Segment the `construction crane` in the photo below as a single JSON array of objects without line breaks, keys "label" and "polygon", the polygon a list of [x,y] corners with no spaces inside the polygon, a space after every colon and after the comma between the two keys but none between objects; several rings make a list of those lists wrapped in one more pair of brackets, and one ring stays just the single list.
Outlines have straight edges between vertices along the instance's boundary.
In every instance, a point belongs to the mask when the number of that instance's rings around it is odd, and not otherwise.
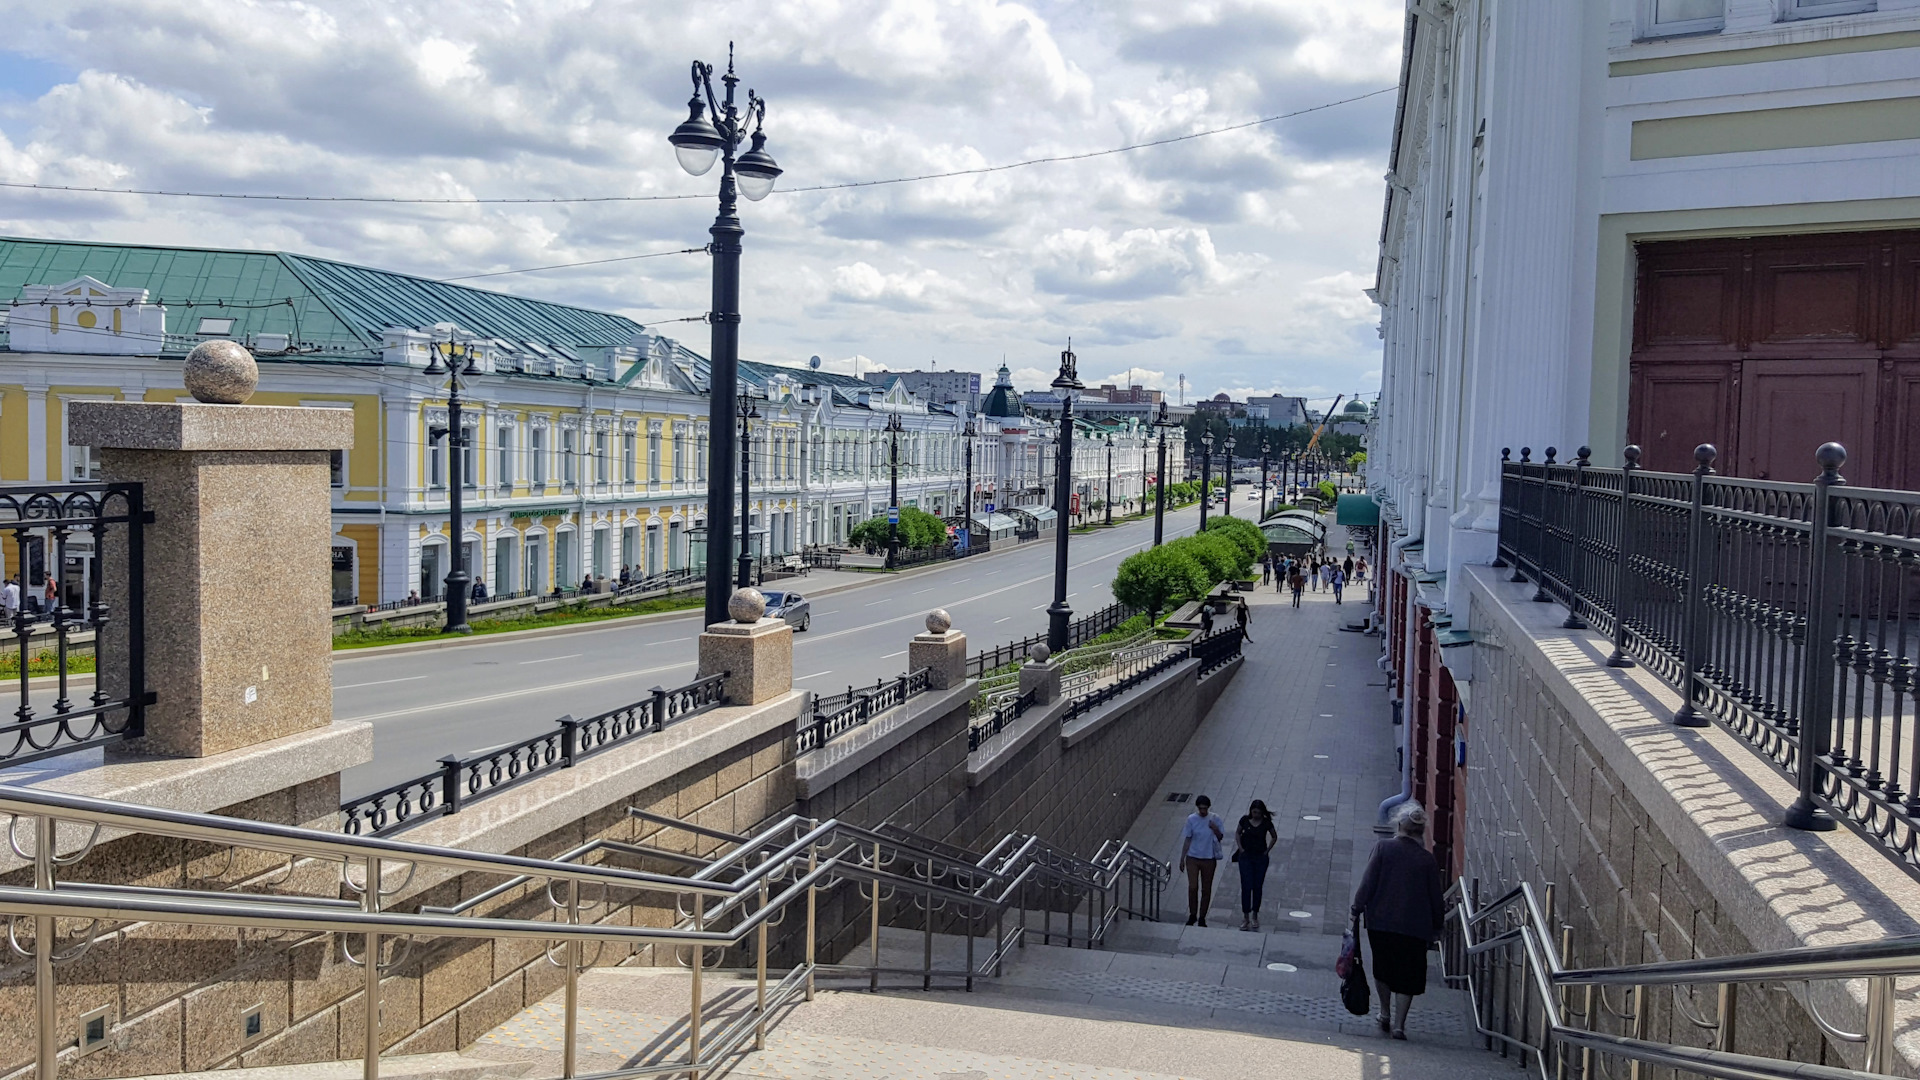
[{"label": "construction crane", "polygon": [[1305,449],[1310,452],[1316,448],[1319,441],[1338,409],[1345,395],[1337,395],[1322,421],[1314,431]]}]

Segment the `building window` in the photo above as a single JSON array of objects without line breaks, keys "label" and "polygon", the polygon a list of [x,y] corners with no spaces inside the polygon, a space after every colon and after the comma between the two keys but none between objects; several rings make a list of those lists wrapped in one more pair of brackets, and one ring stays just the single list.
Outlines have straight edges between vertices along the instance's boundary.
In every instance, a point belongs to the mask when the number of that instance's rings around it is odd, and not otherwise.
[{"label": "building window", "polygon": [[649,481],[656,484],[662,480],[662,425],[658,422],[650,422],[648,432],[648,448],[647,453]]},{"label": "building window", "polygon": [[572,428],[564,428],[561,433],[561,441],[560,450],[563,487],[571,488],[578,484],[578,431]]},{"label": "building window", "polygon": [[630,485],[635,483],[638,478],[637,457],[639,436],[637,431],[630,431],[625,434],[623,472],[624,482]]},{"label": "building window", "polygon": [[509,424],[501,424],[496,431],[496,473],[498,486],[504,490],[510,490],[514,480],[513,459],[513,427]]},{"label": "building window", "polygon": [[686,470],[688,453],[686,424],[676,424],[674,428],[672,474],[674,483],[682,483],[687,479]]},{"label": "building window", "polygon": [[464,489],[475,489],[478,485],[479,475],[479,460],[478,429],[476,425],[463,423],[462,430],[461,462],[463,469],[462,485]]},{"label": "building window", "polygon": [[344,489],[346,485],[346,466],[345,461],[346,451],[337,449],[329,452],[330,486],[335,489]]},{"label": "building window", "polygon": [[530,433],[530,443],[531,471],[529,480],[535,492],[543,491],[550,476],[547,457],[547,430],[535,427]]},{"label": "building window", "polygon": [[1873,11],[1877,9],[1877,0],[1787,0],[1786,18],[1795,19],[1813,18]]},{"label": "building window", "polygon": [[1646,27],[1645,36],[1652,37],[1717,32],[1724,26],[1725,0],[1644,0]]},{"label": "building window", "polygon": [[604,431],[596,431],[593,438],[594,470],[594,483],[604,485],[610,481],[612,475],[609,454],[609,433]]},{"label": "building window", "polygon": [[696,444],[695,478],[703,481],[709,476],[708,459],[709,440],[708,435],[708,429],[706,425],[699,425],[697,429]]},{"label": "building window", "polygon": [[447,464],[445,437],[435,438],[430,430],[428,437],[427,460],[427,481],[429,489],[443,489],[446,485],[446,472]]}]

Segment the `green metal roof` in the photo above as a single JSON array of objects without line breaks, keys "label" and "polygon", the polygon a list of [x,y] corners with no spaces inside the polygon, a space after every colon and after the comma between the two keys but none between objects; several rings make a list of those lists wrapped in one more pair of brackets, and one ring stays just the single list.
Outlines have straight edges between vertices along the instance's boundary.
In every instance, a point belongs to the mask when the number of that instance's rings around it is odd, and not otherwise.
[{"label": "green metal roof", "polygon": [[151,301],[169,308],[167,352],[185,352],[195,344],[199,316],[234,318],[230,336],[242,341],[263,333],[285,333],[296,343],[335,353],[377,353],[383,331],[392,327],[420,328],[447,321],[480,336],[514,342],[535,342],[573,355],[582,346],[626,344],[643,329],[641,324],[622,316],[290,253],[0,238],[0,299],[12,300],[28,285],[57,285],[84,275],[118,288],[146,288]]}]

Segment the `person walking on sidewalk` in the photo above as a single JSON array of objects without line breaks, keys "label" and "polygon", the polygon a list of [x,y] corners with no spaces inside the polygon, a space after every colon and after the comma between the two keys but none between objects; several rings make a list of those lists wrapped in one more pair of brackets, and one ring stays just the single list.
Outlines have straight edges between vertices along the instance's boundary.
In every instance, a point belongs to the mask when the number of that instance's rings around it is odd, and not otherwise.
[{"label": "person walking on sidewalk", "polygon": [[1346,574],[1336,566],[1333,569],[1330,580],[1330,586],[1334,595],[1334,602],[1338,605],[1342,603],[1343,590],[1347,582]]},{"label": "person walking on sidewalk", "polygon": [[1296,609],[1300,607],[1302,595],[1306,585],[1306,578],[1301,568],[1296,565],[1293,569],[1288,581],[1288,585],[1290,589],[1292,598],[1292,606]]},{"label": "person walking on sidewalk", "polygon": [[1224,831],[1222,819],[1210,813],[1210,799],[1203,794],[1195,799],[1195,811],[1189,815],[1183,828],[1180,861],[1188,880],[1189,914],[1185,925],[1207,926],[1206,913],[1211,904],[1214,875],[1219,861]]},{"label": "person walking on sidewalk", "polygon": [[1420,803],[1406,802],[1394,814],[1395,837],[1377,843],[1352,902],[1351,913],[1357,926],[1364,915],[1369,944],[1373,953],[1373,972],[1381,1009],[1377,1024],[1394,1039],[1405,1040],[1405,1023],[1413,998],[1425,992],[1428,945],[1441,937],[1446,911],[1439,867],[1423,841],[1428,816]]},{"label": "person walking on sidewalk", "polygon": [[1235,612],[1239,632],[1243,640],[1247,641],[1251,640],[1247,633],[1250,620],[1250,612],[1249,607],[1244,598],[1239,598],[1236,605]]},{"label": "person walking on sidewalk", "polygon": [[1252,800],[1247,814],[1240,819],[1236,831],[1236,851],[1232,857],[1239,870],[1243,916],[1242,931],[1259,929],[1258,915],[1262,902],[1265,876],[1269,867],[1270,853],[1277,842],[1277,832],[1268,809],[1262,800]]}]

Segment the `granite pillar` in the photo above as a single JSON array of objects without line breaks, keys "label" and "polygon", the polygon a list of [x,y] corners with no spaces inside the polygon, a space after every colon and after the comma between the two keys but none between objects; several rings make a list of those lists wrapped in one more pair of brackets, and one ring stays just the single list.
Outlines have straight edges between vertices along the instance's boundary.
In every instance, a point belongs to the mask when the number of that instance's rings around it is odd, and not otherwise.
[{"label": "granite pillar", "polygon": [[698,638],[698,676],[703,677],[724,672],[728,675],[723,691],[729,704],[739,706],[758,704],[792,691],[792,628],[782,619],[765,617],[766,599],[754,588],[738,589],[728,603],[732,621],[712,624]]},{"label": "granite pillar", "polygon": [[966,636],[952,628],[950,618],[944,610],[936,610],[928,615],[926,622],[927,631],[911,639],[908,652],[908,670],[929,669],[929,687],[938,691],[960,686],[966,679]]},{"label": "granite pillar", "polygon": [[1042,646],[1030,660],[1019,669],[1019,691],[1021,696],[1033,692],[1035,704],[1040,706],[1051,705],[1059,699],[1062,692],[1062,663],[1049,660],[1049,655]]},{"label": "granite pillar", "polygon": [[[94,446],[106,482],[141,482],[150,519],[144,540],[146,683],[156,698],[146,711],[146,736],[124,747],[137,754],[205,757],[327,726],[331,723],[331,498],[328,452],[351,447],[353,416],[346,410],[185,402],[76,402],[69,408],[69,443]],[[100,679],[109,694],[124,690],[127,625],[122,618],[110,622],[100,642]],[[103,588],[113,613],[127,612],[125,534],[115,532],[107,546]]]}]

